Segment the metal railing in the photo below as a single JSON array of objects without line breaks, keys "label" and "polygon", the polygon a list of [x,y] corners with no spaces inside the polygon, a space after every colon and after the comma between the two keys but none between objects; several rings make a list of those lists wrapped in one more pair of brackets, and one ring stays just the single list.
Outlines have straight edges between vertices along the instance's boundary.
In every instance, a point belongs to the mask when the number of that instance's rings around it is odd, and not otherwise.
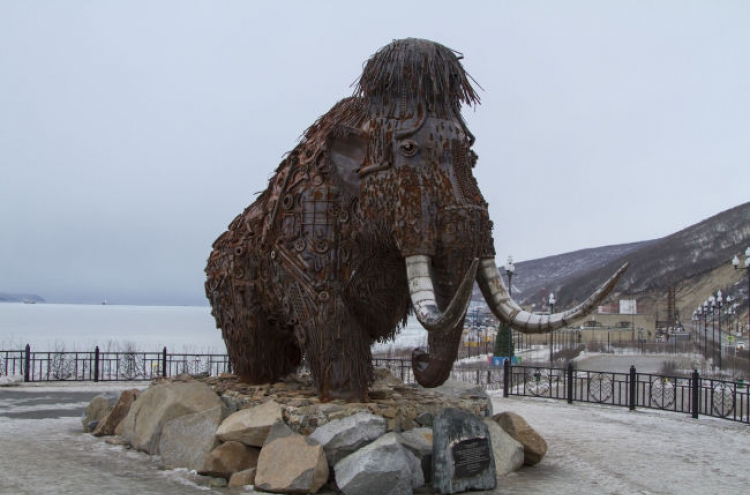
[{"label": "metal railing", "polygon": [[636,368],[631,365],[629,373],[602,372],[587,370],[575,370],[571,364],[566,369],[560,368],[533,366],[512,366],[506,362],[504,366],[503,386],[504,396],[511,395],[541,397],[566,400],[570,403],[577,401],[627,407],[631,410],[638,408],[657,409],[689,414],[695,419],[702,415],[727,419],[750,424],[750,385],[743,380],[729,381],[701,377],[696,369],[688,376],[637,373]]},{"label": "metal railing", "polygon": [[28,344],[24,350],[0,350],[0,376],[22,375],[25,382],[55,381],[118,381],[149,380],[159,377],[169,377],[184,373],[195,375],[205,374],[214,376],[231,372],[231,367],[227,356],[222,354],[194,354],[168,353],[166,347],[160,352],[140,352],[134,351],[116,352],[100,351],[98,345],[94,351],[76,352],[56,351],[32,352]]},{"label": "metal railing", "polygon": [[[511,395],[548,398],[625,407],[657,409],[689,414],[694,418],[704,415],[750,424],[750,384],[742,380],[730,381],[701,377],[697,370],[687,376],[638,373],[633,365],[628,373],[606,372],[573,369],[572,364],[565,368],[512,365],[507,359],[504,365],[484,367],[455,365],[449,379],[474,384],[486,390],[502,390],[505,398]],[[232,371],[228,358],[225,354],[171,354],[165,348],[160,352],[101,352],[98,347],[92,352],[32,352],[28,344],[24,350],[6,351],[0,349],[0,376],[22,375],[25,382],[60,381],[132,381],[174,376],[183,373],[215,376]],[[392,374],[408,384],[416,383],[410,360],[399,358],[373,358],[374,366],[389,368]]]}]

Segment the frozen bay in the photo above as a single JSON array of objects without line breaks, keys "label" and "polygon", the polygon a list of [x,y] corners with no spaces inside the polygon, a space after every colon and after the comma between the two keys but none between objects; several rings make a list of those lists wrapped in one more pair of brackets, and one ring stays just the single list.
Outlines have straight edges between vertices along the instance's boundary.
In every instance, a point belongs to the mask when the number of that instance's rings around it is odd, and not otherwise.
[{"label": "frozen bay", "polygon": [[[170,352],[183,353],[225,353],[225,346],[208,306],[148,306],[102,305],[39,304],[4,303],[0,305],[0,350],[12,350],[21,349],[29,343],[34,351],[89,351],[98,345],[102,351],[132,349],[140,351],[160,351],[165,345]],[[376,349],[395,347],[413,348],[426,345],[427,339],[426,333],[414,319],[410,319],[409,324],[400,332],[396,342],[376,344]]]},{"label": "frozen bay", "polygon": [[225,349],[221,334],[216,327],[208,306],[150,306],[35,304],[5,303],[0,305],[0,349],[22,349],[27,343],[36,351],[89,351],[98,345],[101,350],[121,350],[130,347],[140,351],[159,351],[165,346],[172,352],[224,353]]}]

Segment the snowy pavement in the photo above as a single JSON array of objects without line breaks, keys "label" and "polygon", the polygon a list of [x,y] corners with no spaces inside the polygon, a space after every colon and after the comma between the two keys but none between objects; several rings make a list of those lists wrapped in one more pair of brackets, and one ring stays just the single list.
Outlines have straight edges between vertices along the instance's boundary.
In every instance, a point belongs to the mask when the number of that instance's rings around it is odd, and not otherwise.
[{"label": "snowy pavement", "polygon": [[548,494],[562,495],[597,494],[674,494],[687,495],[712,493],[724,495],[746,493],[750,481],[750,426],[716,418],[693,419],[687,415],[671,412],[641,409],[631,412],[626,408],[560,401],[549,399],[510,397],[493,400],[495,412],[510,411],[518,413],[546,439],[549,449],[548,454],[538,466],[524,468],[500,481],[493,494],[521,493],[525,495]]},{"label": "snowy pavement", "polygon": [[0,495],[28,495],[50,494],[65,495],[118,495],[147,494],[182,495],[216,493],[228,493],[224,490],[212,489],[200,485],[198,477],[184,470],[163,471],[159,468],[158,459],[117,446],[108,445],[101,439],[83,433],[81,419],[83,411],[94,396],[106,392],[117,394],[126,388],[147,387],[148,383],[110,383],[95,384],[62,383],[51,386],[29,385],[0,388]]},{"label": "snowy pavement", "polygon": [[[548,399],[493,397],[495,413],[510,410],[522,415],[548,442],[549,452],[542,462],[501,479],[496,489],[485,494],[563,495],[598,494],[737,494],[746,492],[750,482],[750,426],[712,418],[693,419],[683,414],[649,410],[630,412],[626,408],[564,402]],[[146,387],[146,382],[128,383],[43,385],[0,388],[0,494],[87,494],[130,495],[134,493],[173,495],[249,493],[249,489],[222,489],[205,487],[205,480],[184,470],[161,471],[158,458],[106,444],[102,439],[83,434],[80,419],[83,410],[93,396],[106,391],[116,393],[127,388]]]}]

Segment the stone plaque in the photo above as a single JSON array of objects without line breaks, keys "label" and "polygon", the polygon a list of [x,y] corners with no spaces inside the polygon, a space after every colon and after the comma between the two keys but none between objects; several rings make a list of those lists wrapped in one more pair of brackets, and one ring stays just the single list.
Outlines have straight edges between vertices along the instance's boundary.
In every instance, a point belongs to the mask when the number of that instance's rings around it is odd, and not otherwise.
[{"label": "stone plaque", "polygon": [[454,463],[454,476],[457,478],[467,478],[476,476],[486,470],[490,464],[490,446],[487,438],[475,438],[469,440],[461,441],[452,446],[452,452]]},{"label": "stone plaque", "polygon": [[488,427],[480,418],[467,412],[455,409],[446,409],[437,416],[433,423],[433,451],[432,484],[434,490],[440,493],[456,493],[472,490],[490,490],[496,487],[496,475],[493,451]]}]

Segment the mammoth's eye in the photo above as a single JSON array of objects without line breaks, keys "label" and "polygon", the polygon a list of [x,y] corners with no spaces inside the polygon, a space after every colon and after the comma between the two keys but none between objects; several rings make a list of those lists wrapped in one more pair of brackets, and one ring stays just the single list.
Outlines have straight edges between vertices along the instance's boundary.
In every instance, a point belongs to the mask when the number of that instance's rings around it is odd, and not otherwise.
[{"label": "mammoth's eye", "polygon": [[406,140],[402,142],[399,145],[401,153],[405,156],[409,157],[413,156],[418,152],[419,148],[418,143],[412,140]]}]

